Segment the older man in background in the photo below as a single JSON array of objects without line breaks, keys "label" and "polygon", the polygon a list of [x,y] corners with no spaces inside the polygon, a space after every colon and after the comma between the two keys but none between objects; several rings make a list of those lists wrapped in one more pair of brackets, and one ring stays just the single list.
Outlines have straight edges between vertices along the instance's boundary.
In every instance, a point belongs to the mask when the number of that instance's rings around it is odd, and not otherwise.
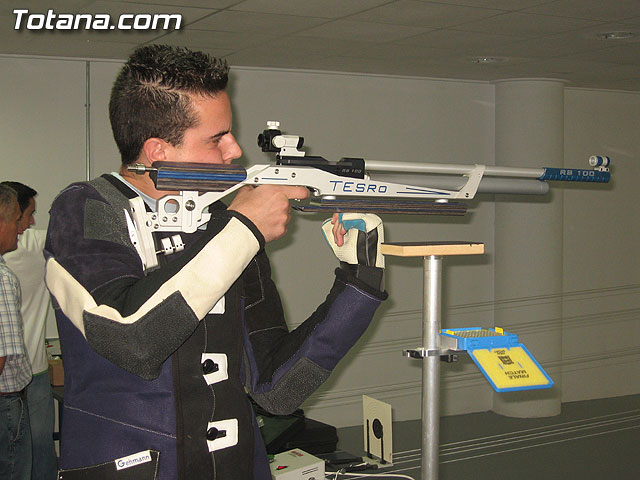
[{"label": "older man in background", "polygon": [[30,480],[32,462],[31,453],[31,437],[25,391],[32,377],[31,367],[24,343],[23,326],[20,310],[21,304],[21,291],[18,279],[6,264],[3,257],[7,252],[16,250],[21,214],[15,191],[4,185],[0,185],[0,478],[10,480]]},{"label": "older man in background", "polygon": [[4,256],[6,263],[19,279],[22,292],[22,302],[21,313],[24,325],[24,334],[25,344],[33,372],[33,379],[27,388],[27,400],[29,411],[32,442],[32,480],[55,480],[57,473],[57,460],[53,442],[54,418],[54,406],[49,377],[45,341],[46,319],[52,309],[49,293],[44,283],[44,271],[45,265],[43,250],[46,237],[46,229],[29,228],[35,224],[34,216],[36,211],[36,190],[24,184],[12,181],[1,183],[16,191],[21,214],[18,230],[18,240],[17,249]]}]

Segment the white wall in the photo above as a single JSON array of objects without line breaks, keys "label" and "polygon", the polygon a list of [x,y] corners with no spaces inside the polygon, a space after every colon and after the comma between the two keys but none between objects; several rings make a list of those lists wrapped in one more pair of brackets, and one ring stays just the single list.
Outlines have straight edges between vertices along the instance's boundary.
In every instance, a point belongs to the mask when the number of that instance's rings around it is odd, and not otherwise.
[{"label": "white wall", "polygon": [[[564,301],[565,350],[561,364],[546,365],[554,375],[564,375],[563,399],[568,400],[640,392],[637,358],[640,335],[635,328],[640,300],[637,254],[632,243],[638,238],[637,193],[633,180],[638,177],[638,145],[633,127],[640,124],[637,94],[567,89],[565,96],[565,165],[584,166],[588,155],[602,153],[614,157],[614,182],[609,186],[566,188],[564,198],[564,289],[541,301]],[[254,143],[267,120],[279,120],[285,132],[305,136],[308,153],[336,160],[343,156],[361,156],[365,159],[493,164],[494,154],[494,86],[487,83],[238,68],[233,68],[230,92],[234,110],[234,129],[243,148],[245,165],[269,160]],[[3,89],[0,137],[10,161],[3,160],[3,177],[26,182],[41,191],[38,222],[44,226],[43,218],[55,193],[70,182],[85,179],[85,61],[0,57],[0,85]],[[360,396],[365,393],[393,404],[395,420],[420,417],[420,362],[402,357],[402,349],[421,346],[422,265],[420,260],[388,258],[387,287],[391,297],[377,315],[371,327],[327,383],[304,405],[309,416],[340,426],[361,423]],[[470,213],[464,218],[398,216],[384,219],[388,241],[465,240],[486,242],[486,256],[446,258],[444,272],[443,327],[493,325],[494,299],[494,206],[489,195],[470,202]],[[307,317],[327,293],[335,261],[318,233],[322,216],[295,214],[288,237],[269,245],[276,281],[280,287],[290,325],[294,327]],[[116,62],[90,62],[90,130],[91,178],[118,168],[119,157],[111,136],[106,107],[111,86],[120,64]],[[466,359],[443,367],[443,414],[488,410],[491,404],[491,391],[472,363]],[[512,299],[525,307],[541,299],[533,298]],[[605,366],[613,363],[625,378],[613,376]],[[596,361],[604,351],[607,361]],[[528,330],[547,327],[530,325]]]},{"label": "white wall", "polygon": [[37,200],[36,228],[46,228],[50,204],[59,191],[70,182],[85,179],[85,129],[86,121],[84,113],[85,93],[85,66],[83,62],[71,61],[31,59],[5,57],[0,59],[0,84],[2,91],[0,98],[0,143],[2,147],[2,179],[19,181],[33,186],[39,193]]},{"label": "white wall", "polygon": [[90,132],[91,138],[90,161],[90,178],[96,178],[103,174],[118,171],[120,164],[120,156],[111,132],[108,109],[109,97],[114,80],[122,65],[122,62],[91,62],[90,67]]},{"label": "white wall", "polygon": [[597,195],[585,188],[570,188],[565,193],[564,251],[563,358],[563,397],[566,401],[638,393],[640,389],[640,266],[638,250],[640,235],[640,191],[637,182],[640,177],[640,143],[637,136],[640,123],[640,94],[589,90],[567,89],[565,96],[565,149],[566,163],[583,164],[588,156],[602,152],[613,157],[613,182],[597,187]]}]

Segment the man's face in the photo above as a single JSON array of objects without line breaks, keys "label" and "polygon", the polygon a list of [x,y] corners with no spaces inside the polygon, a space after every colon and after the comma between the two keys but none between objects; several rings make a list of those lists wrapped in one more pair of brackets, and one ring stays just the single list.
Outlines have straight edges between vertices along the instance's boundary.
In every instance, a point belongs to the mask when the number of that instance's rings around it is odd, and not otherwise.
[{"label": "man's face", "polygon": [[17,199],[15,202],[13,211],[9,214],[6,220],[0,216],[0,255],[14,250],[17,248],[17,241],[19,229],[19,221],[21,214]]},{"label": "man's face", "polygon": [[31,197],[29,201],[29,204],[25,210],[23,211],[19,221],[19,225],[18,234],[22,234],[35,223],[34,217],[36,205],[35,198]]},{"label": "man's face", "polygon": [[220,92],[214,97],[192,96],[192,105],[199,119],[199,124],[186,130],[183,141],[180,146],[169,145],[165,152],[167,161],[180,162],[190,162],[216,164],[228,164],[242,155],[242,150],[231,133],[232,121],[232,114],[229,100],[226,92]]}]

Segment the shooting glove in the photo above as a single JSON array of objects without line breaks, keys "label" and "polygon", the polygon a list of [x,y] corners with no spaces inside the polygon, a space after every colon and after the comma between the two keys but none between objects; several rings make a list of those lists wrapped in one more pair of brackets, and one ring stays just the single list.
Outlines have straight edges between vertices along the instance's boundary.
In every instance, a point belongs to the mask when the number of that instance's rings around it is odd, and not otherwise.
[{"label": "shooting glove", "polygon": [[383,291],[383,281],[384,257],[380,251],[380,246],[384,239],[383,223],[379,217],[373,214],[341,213],[338,220],[347,232],[344,238],[344,244],[339,248],[335,242],[332,231],[331,219],[327,219],[322,226],[323,235],[337,257],[340,261],[341,268],[351,271],[356,277],[379,290]]}]

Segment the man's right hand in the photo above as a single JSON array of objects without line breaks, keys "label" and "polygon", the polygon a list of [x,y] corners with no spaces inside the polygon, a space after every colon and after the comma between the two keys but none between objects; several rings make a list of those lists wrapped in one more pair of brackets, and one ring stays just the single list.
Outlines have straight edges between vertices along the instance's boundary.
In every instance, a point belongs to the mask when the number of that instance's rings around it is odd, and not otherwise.
[{"label": "man's right hand", "polygon": [[254,223],[264,237],[266,242],[278,239],[286,233],[286,227],[290,219],[290,199],[304,199],[308,197],[309,193],[305,187],[282,186],[276,185],[261,185],[257,187],[245,186],[240,189],[228,209],[242,214]]}]

